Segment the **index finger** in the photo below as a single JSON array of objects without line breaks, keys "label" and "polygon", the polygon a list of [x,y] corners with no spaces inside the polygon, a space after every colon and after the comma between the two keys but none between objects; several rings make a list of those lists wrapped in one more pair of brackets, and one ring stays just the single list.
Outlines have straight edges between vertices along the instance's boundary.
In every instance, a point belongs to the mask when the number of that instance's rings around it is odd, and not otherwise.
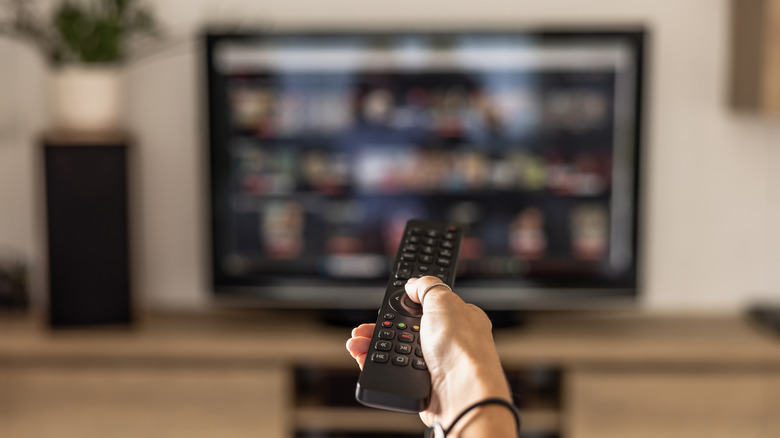
[{"label": "index finger", "polygon": [[351,337],[355,338],[356,337],[362,337],[371,338],[373,334],[375,328],[375,324],[362,324],[352,330]]}]

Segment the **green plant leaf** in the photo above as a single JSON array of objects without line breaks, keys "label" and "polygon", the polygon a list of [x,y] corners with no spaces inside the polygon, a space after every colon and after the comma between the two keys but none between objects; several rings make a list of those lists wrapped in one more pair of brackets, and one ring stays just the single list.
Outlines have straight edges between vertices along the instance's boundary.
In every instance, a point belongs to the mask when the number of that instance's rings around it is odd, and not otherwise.
[{"label": "green plant leaf", "polygon": [[52,63],[57,64],[61,62],[108,63],[121,62],[125,55],[125,48],[129,40],[135,37],[144,35],[159,36],[157,24],[151,9],[139,4],[139,0],[63,0],[54,10],[50,24],[32,8],[33,0],[0,0],[0,12],[5,8],[10,12],[11,20],[0,24],[0,32],[26,40],[39,47],[49,58]]}]

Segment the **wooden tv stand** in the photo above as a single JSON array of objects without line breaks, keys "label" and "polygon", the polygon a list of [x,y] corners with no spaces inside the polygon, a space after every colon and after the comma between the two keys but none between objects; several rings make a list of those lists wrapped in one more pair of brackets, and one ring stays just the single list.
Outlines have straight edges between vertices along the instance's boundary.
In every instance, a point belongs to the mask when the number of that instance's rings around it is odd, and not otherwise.
[{"label": "wooden tv stand", "polygon": [[[50,331],[43,326],[43,318],[0,315],[0,431],[3,438],[40,437],[250,437],[281,438],[327,436],[323,431],[339,432],[343,436],[422,436],[423,425],[416,416],[388,413],[341,403],[352,391],[356,366],[343,347],[350,329],[322,326],[308,313],[242,312],[216,315],[148,316],[130,329]],[[761,332],[738,317],[667,317],[628,315],[568,315],[534,316],[523,329],[504,329],[494,333],[500,354],[523,399],[525,431],[568,438],[719,437],[775,438],[780,427],[780,339]]]}]

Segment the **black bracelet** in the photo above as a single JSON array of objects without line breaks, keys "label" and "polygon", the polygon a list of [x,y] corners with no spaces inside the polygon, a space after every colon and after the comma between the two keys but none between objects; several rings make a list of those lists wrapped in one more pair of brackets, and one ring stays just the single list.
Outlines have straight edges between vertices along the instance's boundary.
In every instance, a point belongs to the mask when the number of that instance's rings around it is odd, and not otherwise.
[{"label": "black bracelet", "polygon": [[424,438],[445,438],[458,422],[468,413],[474,409],[481,406],[491,404],[495,404],[504,406],[511,410],[515,418],[518,433],[518,437],[520,436],[521,420],[519,411],[515,405],[508,401],[500,398],[488,398],[472,404],[460,413],[446,430],[437,422],[427,428],[425,432]]}]

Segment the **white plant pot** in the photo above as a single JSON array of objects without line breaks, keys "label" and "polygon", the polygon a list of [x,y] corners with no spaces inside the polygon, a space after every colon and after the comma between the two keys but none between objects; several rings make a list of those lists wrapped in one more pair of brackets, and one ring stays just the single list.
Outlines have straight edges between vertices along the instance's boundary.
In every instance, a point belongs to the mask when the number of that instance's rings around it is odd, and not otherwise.
[{"label": "white plant pot", "polygon": [[113,131],[121,128],[122,90],[121,72],[118,66],[108,65],[102,66],[70,65],[53,70],[51,77],[51,111],[52,121],[55,129],[64,131],[95,132]]}]

